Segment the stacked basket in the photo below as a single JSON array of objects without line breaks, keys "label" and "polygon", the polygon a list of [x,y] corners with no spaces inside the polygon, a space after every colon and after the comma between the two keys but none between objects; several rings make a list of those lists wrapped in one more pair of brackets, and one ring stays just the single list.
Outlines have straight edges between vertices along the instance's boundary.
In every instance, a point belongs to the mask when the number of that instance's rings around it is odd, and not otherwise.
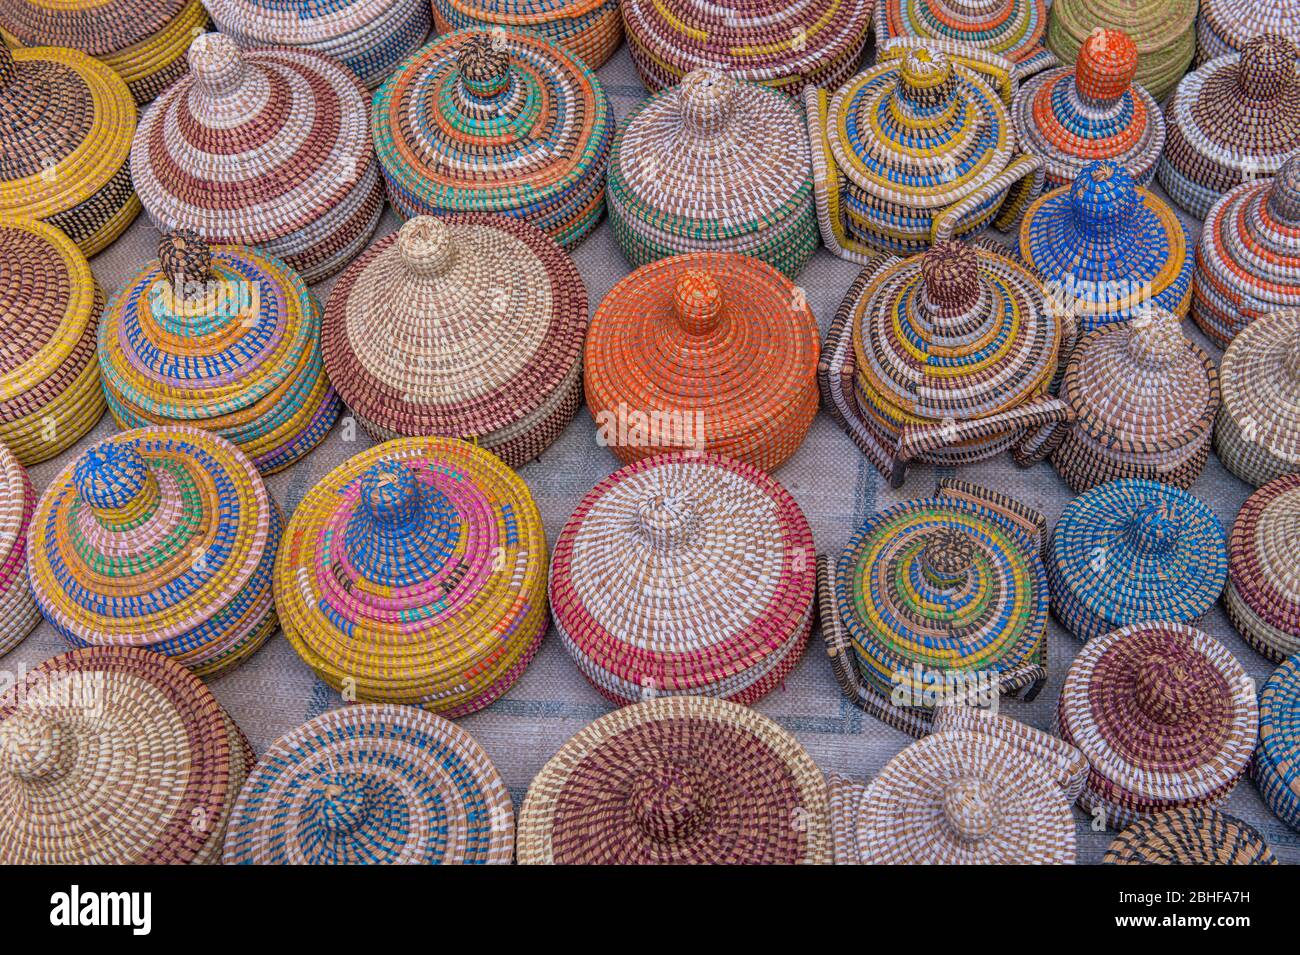
[{"label": "stacked basket", "polygon": [[41,617],[33,597],[27,574],[27,550],[29,529],[36,502],[35,490],[25,470],[10,450],[0,442],[0,657],[14,648],[35,628]]},{"label": "stacked basket", "polygon": [[1105,865],[1276,865],[1277,861],[1259,831],[1238,819],[1213,809],[1183,808],[1151,816],[1127,828],[1111,844],[1102,860]]},{"label": "stacked basket", "polygon": [[1014,75],[1020,80],[1060,62],[1044,46],[1050,0],[877,0],[874,18],[876,43],[882,45],[889,39],[904,37],[955,40],[1004,57],[1014,63]]},{"label": "stacked basket", "polygon": [[1264,801],[1279,818],[1293,829],[1300,831],[1300,656],[1293,656],[1276,669],[1266,682],[1259,696],[1259,740],[1251,765],[1251,775]]},{"label": "stacked basket", "polygon": [[623,27],[618,0],[505,0],[432,0],[434,24],[440,33],[472,28],[482,30],[498,28],[523,30],[535,33],[569,50],[593,70],[603,65],[622,43]]},{"label": "stacked basket", "polygon": [[1300,474],[1292,474],[1272,480],[1250,496],[1237,514],[1229,539],[1229,579],[1223,595],[1224,606],[1230,620],[1246,642],[1269,659],[1278,662],[1300,652]]},{"label": "stacked basket", "polygon": [[1240,51],[1254,37],[1267,33],[1281,34],[1300,46],[1300,17],[1297,17],[1293,0],[1200,0],[1200,12],[1197,24],[1198,52],[1198,63],[1203,63],[1217,57]]},{"label": "stacked basket", "polygon": [[1226,468],[1256,488],[1280,476],[1300,470],[1300,310],[1288,309],[1258,318],[1237,335],[1224,354],[1219,371],[1224,402],[1215,427],[1215,449]]},{"label": "stacked basket", "polygon": [[1081,46],[1098,28],[1123,30],[1135,41],[1138,51],[1137,82],[1155,98],[1162,101],[1187,71],[1195,53],[1198,0],[1055,0],[1052,7],[1047,36],[1047,46],[1064,62],[1074,62]]}]

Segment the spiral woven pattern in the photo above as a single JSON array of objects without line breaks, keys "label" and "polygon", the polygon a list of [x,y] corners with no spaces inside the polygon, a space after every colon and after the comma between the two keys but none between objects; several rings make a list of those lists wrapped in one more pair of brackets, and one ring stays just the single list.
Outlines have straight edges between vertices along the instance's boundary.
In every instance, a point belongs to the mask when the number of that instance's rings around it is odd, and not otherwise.
[{"label": "spiral woven pattern", "polygon": [[1300,470],[1300,310],[1286,309],[1257,319],[1236,336],[1224,354],[1219,369],[1224,404],[1216,422],[1214,442],[1217,453],[1226,468],[1248,483],[1259,488],[1274,478]]},{"label": "spiral woven pattern", "polygon": [[1260,833],[1248,824],[1234,817],[1213,809],[1183,808],[1145,818],[1124,830],[1112,843],[1102,860],[1105,865],[1276,865],[1277,861]]},{"label": "spiral woven pattern", "polygon": [[576,245],[593,229],[604,208],[605,174],[615,129],[614,116],[604,89],[592,71],[571,53],[538,36],[515,30],[480,32],[465,30],[443,35],[408,59],[375,95],[372,118],[373,136],[392,204],[402,217],[450,212],[497,212],[529,220],[566,248]]},{"label": "spiral woven pattern", "polygon": [[1252,494],[1238,512],[1228,541],[1229,579],[1223,596],[1225,609],[1235,628],[1252,647],[1273,661],[1280,662],[1300,651],[1300,473],[1276,478]]},{"label": "spiral woven pattern", "polygon": [[692,70],[675,88],[656,94],[638,106],[615,139],[609,167],[608,198],[612,228],[628,260],[636,267],[669,255],[706,251],[738,252],[760,258],[794,278],[819,244],[807,129],[797,105],[788,98],[756,84],[740,82],[717,70]]},{"label": "spiral woven pattern", "polygon": [[1250,768],[1252,777],[1263,800],[1278,817],[1293,829],[1300,831],[1300,657],[1292,656],[1281,664],[1265,683],[1259,698],[1259,739]]},{"label": "spiral woven pattern", "polygon": [[358,704],[319,715],[276,740],[253,768],[231,813],[222,859],[225,864],[509,864],[513,854],[514,815],[509,793],[488,756],[470,734],[449,721],[416,708],[387,704]]},{"label": "spiral woven pattern", "polygon": [[876,43],[882,45],[889,39],[898,37],[939,38],[960,42],[1005,57],[1016,64],[1016,75],[1022,78],[1056,63],[1055,58],[1045,49],[1044,40],[1048,19],[1048,3],[1044,0],[878,0],[874,15]]},{"label": "spiral woven pattern", "polygon": [[663,697],[610,712],[587,726],[565,744],[532,781],[518,819],[517,859],[522,864],[823,864],[831,862],[826,784],[823,775],[800,744],[774,721],[743,705],[703,697]]},{"label": "spiral woven pattern", "polygon": [[255,758],[242,733],[202,681],[168,658],[135,647],[84,648],[49,658],[0,699],[0,808],[6,823],[0,830],[0,864],[208,864],[218,862],[229,812]]},{"label": "spiral woven pattern", "polygon": [[228,441],[190,426],[124,431],[95,445],[52,480],[37,505],[29,547],[29,571],[35,596],[44,616],[72,645],[137,646],[165,654],[201,676],[227,670],[248,657],[277,627],[271,584],[272,564],[280,541],[282,518],[253,464]]},{"label": "spiral woven pattern", "polygon": [[1254,37],[1267,33],[1284,35],[1294,43],[1300,46],[1300,20],[1290,0],[1200,0],[1200,11],[1197,23],[1197,63],[1202,64],[1217,57],[1240,51]]},{"label": "spiral woven pattern", "polygon": [[158,258],[141,267],[112,299],[99,326],[98,351],[105,393],[115,419],[124,428],[188,423],[217,434],[237,445],[264,475],[290,466],[323,440],[338,415],[339,400],[324,374],[319,340],[320,308],[301,278],[280,261],[242,246],[209,246],[192,231],[164,236]]},{"label": "spiral woven pattern", "polygon": [[1074,62],[1081,46],[1098,28],[1123,30],[1134,40],[1138,51],[1136,82],[1157,100],[1163,100],[1188,70],[1196,50],[1195,23],[1199,0],[1054,0],[1048,25],[1047,45],[1063,62]]},{"label": "spiral woven pattern", "polygon": [[40,617],[27,576],[26,561],[29,528],[36,502],[36,494],[27,473],[14,455],[4,444],[0,443],[0,657],[14,648],[36,627]]},{"label": "spiral woven pattern", "polygon": [[695,253],[661,260],[637,269],[612,288],[595,312],[585,346],[585,390],[587,403],[599,431],[598,438],[626,462],[676,448],[707,448],[771,471],[789,459],[804,440],[818,406],[816,371],[819,349],[817,322],[801,291],[773,267],[746,256],[729,253]]},{"label": "spiral woven pattern", "polygon": [[455,438],[405,438],[379,445],[350,458],[308,492],[290,520],[276,563],[276,597],[286,638],[311,669],[349,700],[416,704],[446,716],[460,716],[485,706],[507,691],[534,656],[547,626],[546,583],[547,551],[539,512],[525,483],[496,456]]},{"label": "spiral woven pattern", "polygon": [[360,251],[378,223],[384,194],[369,135],[369,115],[365,88],[351,71],[331,58],[307,49],[278,48],[242,51],[225,34],[205,34],[195,39],[187,53],[190,72],[160,97],[143,118],[131,149],[131,174],[146,210],[159,232],[190,228],[210,243],[250,245],[285,262],[311,285],[335,273]]},{"label": "spiral woven pattern", "polygon": [[593,71],[603,65],[622,44],[623,24],[618,0],[482,0],[432,0],[434,26],[440,34],[465,29],[490,30],[497,27],[533,32],[569,50]]},{"label": "spiral woven pattern", "polygon": [[1107,827],[1123,828],[1155,813],[1186,807],[1212,807],[1226,798],[1246,770],[1260,724],[1253,683],[1231,653],[1215,639],[1198,630],[1176,623],[1143,623],[1124,627],[1085,643],[1069,668],[1059,698],[1058,726],[1061,737],[1081,750],[1092,766],[1078,804],[1089,815],[1101,811]]}]

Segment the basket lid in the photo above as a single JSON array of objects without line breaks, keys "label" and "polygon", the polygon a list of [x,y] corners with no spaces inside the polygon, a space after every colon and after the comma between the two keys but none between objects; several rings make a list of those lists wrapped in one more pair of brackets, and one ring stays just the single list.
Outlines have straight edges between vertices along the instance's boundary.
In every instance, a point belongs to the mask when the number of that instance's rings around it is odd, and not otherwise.
[{"label": "basket lid", "polygon": [[[968,44],[1005,57],[1018,63],[1042,52],[1048,14],[1046,0],[879,0],[883,7],[879,14],[884,17],[889,37],[912,36],[933,39],[947,39]],[[886,38],[877,37],[878,44]]]},{"label": "basket lid", "polygon": [[1300,635],[1300,473],[1292,473],[1275,479],[1252,493],[1243,505],[1234,522],[1228,544],[1230,575],[1234,591],[1265,624],[1288,633]]},{"label": "basket lid", "polygon": [[1261,834],[1250,825],[1230,815],[1212,809],[1180,808],[1138,821],[1121,832],[1111,844],[1102,860],[1106,865],[1277,865],[1277,861]]},{"label": "basket lid", "polygon": [[1242,49],[1251,39],[1266,33],[1282,34],[1300,46],[1300,19],[1291,0],[1200,0],[1200,16],[1218,38],[1232,49]]},{"label": "basket lid", "polygon": [[1225,413],[1237,423],[1248,440],[1271,451],[1274,455],[1300,465],[1300,309],[1284,309],[1255,319],[1237,334],[1223,355],[1219,372]]},{"label": "basket lid", "polygon": [[[1255,755],[1254,774],[1269,805],[1283,818],[1293,823],[1297,816],[1296,806],[1300,796],[1300,654],[1288,658],[1277,667],[1264,684],[1259,697],[1259,740]],[[1289,814],[1279,813],[1279,804],[1289,809]]]},{"label": "basket lid", "polygon": [[144,116],[132,147],[131,172],[141,199],[153,219],[174,228],[192,228],[212,242],[259,244],[297,232],[337,207],[361,187],[374,159],[367,122],[366,90],[358,78],[338,61],[310,50],[283,47],[241,51],[231,38],[218,32],[196,36],[187,53],[189,72],[163,93]]},{"label": "basket lid", "polygon": [[1068,503],[1054,529],[1050,561],[1063,594],[1115,627],[1147,620],[1196,620],[1214,604],[1226,582],[1227,566],[1225,531],[1209,505],[1187,492],[1152,480],[1124,479],[1093,487]]},{"label": "basket lid", "polygon": [[319,715],[276,740],[253,768],[231,813],[222,860],[224,864],[508,864],[513,854],[514,815],[509,793],[487,754],[469,733],[447,720],[414,707],[385,704],[356,704]]},{"label": "basket lid", "polygon": [[168,864],[215,861],[229,809],[254,757],[240,731],[200,679],[161,655],[130,647],[95,647],[76,650],[48,659],[0,698],[0,809],[6,821],[0,832],[0,862],[7,864]]},{"label": "basket lid", "polygon": [[526,484],[494,455],[461,440],[437,438],[406,438],[382,444],[349,458],[306,494],[290,521],[276,563],[278,611],[287,637],[306,662],[333,687],[349,689],[357,700],[418,703],[446,714],[483,705],[504,691],[528,663],[545,628],[546,545],[539,512]]},{"label": "basket lid", "polygon": [[147,4],[134,0],[95,0],[91,3],[70,3],[65,0],[0,0],[0,19],[4,32],[25,46],[71,47],[96,57],[103,57],[150,40],[172,22],[192,0],[151,0]]},{"label": "basket lid", "polygon": [[736,80],[725,72],[701,68],[688,73],[678,86],[650,97],[623,126],[611,152],[608,186],[626,216],[692,239],[715,240],[749,234],[800,214],[813,192],[806,125],[793,100],[769,88]]},{"label": "basket lid", "polygon": [[1135,814],[1157,812],[1183,805],[1209,804],[1227,794],[1244,772],[1255,743],[1258,718],[1253,682],[1228,650],[1207,634],[1183,624],[1150,622],[1130,625],[1086,642],[1072,662],[1061,690],[1058,713],[1060,736],[1080,749],[1091,763],[1088,788],[1105,802]]},{"label": "basket lid", "polygon": [[1054,0],[1052,19],[1079,42],[1099,28],[1124,30],[1135,42],[1141,54],[1168,46],[1171,40],[1193,29],[1199,6],[1199,0],[1096,0]]},{"label": "basket lid", "polygon": [[594,721],[567,742],[532,781],[519,816],[517,854],[521,864],[823,864],[831,862],[826,784],[820,770],[796,739],[771,719],[746,706],[704,697],[662,697],[613,711]]},{"label": "basket lid", "polygon": [[330,377],[348,406],[361,417],[390,433],[486,437],[536,412],[577,371],[588,320],[586,287],[575,265],[552,239],[528,222],[503,216],[461,213],[443,217],[421,216],[407,221],[398,232],[377,242],[342,274],[326,304],[322,345]]}]

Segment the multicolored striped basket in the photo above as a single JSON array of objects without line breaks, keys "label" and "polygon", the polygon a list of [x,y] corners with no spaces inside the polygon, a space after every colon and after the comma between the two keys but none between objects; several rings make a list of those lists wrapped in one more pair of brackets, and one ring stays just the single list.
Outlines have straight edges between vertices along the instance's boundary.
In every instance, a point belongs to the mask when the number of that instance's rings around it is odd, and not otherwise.
[{"label": "multicolored striped basket", "polygon": [[703,67],[715,68],[743,81],[763,84],[796,96],[807,86],[837,87],[856,71],[869,35],[873,0],[806,0],[796,5],[775,0],[747,0],[743,3],[713,3],[708,0],[620,0],[630,54],[645,86],[653,93],[678,84],[690,71]]},{"label": "multicolored striped basket", "polygon": [[1010,61],[972,46],[944,40],[891,40],[878,52],[877,63],[833,93],[811,86],[804,93],[805,113],[811,142],[818,214],[823,240],[833,254],[865,265],[878,250],[907,256],[950,238],[970,236],[992,223],[1005,230],[1017,222],[1030,198],[1042,191],[1043,160],[1019,153],[1009,110],[1015,90]]},{"label": "multicolored striped basket", "polygon": [[916,37],[924,39],[948,39],[972,45],[988,52],[1005,57],[1014,64],[1013,75],[1019,80],[1060,64],[1058,59],[1044,45],[1050,0],[877,0],[874,17],[876,43],[882,45],[890,39],[900,37]]},{"label": "multicolored striped basket", "polygon": [[1167,143],[1156,174],[1171,200],[1197,219],[1206,219],[1211,207],[1225,192],[1240,184],[1276,174],[1286,158],[1300,147],[1300,47],[1280,35],[1270,33],[1250,40],[1240,53],[1222,57],[1185,76],[1166,105]]},{"label": "multicolored striped basket", "polygon": [[1115,29],[1125,31],[1135,42],[1138,49],[1137,82],[1157,100],[1163,100],[1181,79],[1191,63],[1196,49],[1195,23],[1199,0],[1054,0],[1048,22],[1047,45],[1063,62],[1074,62],[1082,44],[1099,29]]},{"label": "multicolored striped basket", "polygon": [[622,44],[623,24],[618,0],[484,0],[432,0],[433,20],[438,32],[445,33],[463,29],[490,30],[497,27],[535,33],[569,50],[593,70],[603,65]]},{"label": "multicolored striped basket", "polygon": [[947,241],[907,260],[881,255],[868,264],[847,291],[823,344],[818,371],[823,406],[851,437],[875,468],[896,487],[903,483],[910,462],[917,460],[950,467],[989,458],[1009,449],[1022,466],[1044,458],[1052,446],[1037,439],[1040,432],[1069,420],[1068,406],[1048,393],[1072,330],[1065,328],[1057,311],[1046,309],[1040,279],[1006,255],[978,245]]},{"label": "multicolored striped basket", "polygon": [[1300,472],[1275,479],[1252,494],[1243,505],[1234,522],[1228,541],[1229,577],[1223,596],[1224,607],[1230,621],[1248,644],[1276,663],[1300,652]]},{"label": "multicolored striped basket", "polygon": [[713,68],[689,72],[678,86],[655,95],[638,105],[616,135],[609,163],[608,200],[612,231],[630,262],[636,267],[669,255],[706,251],[739,252],[759,258],[794,278],[820,244],[807,130],[799,109],[790,98],[756,84],[741,82]]},{"label": "multicolored striped basket", "polygon": [[1021,149],[1044,160],[1046,185],[1051,188],[1071,185],[1087,165],[1097,160],[1110,160],[1124,168],[1138,185],[1150,184],[1166,138],[1164,117],[1152,96],[1134,81],[1138,57],[1136,44],[1124,31],[1098,29],[1083,42],[1073,66],[1053,69],[1027,80],[1018,90],[1012,104],[1011,115]]},{"label": "multicolored striped basket", "polygon": [[1197,25],[1197,61],[1199,65],[1217,57],[1240,51],[1254,37],[1267,33],[1282,34],[1300,47],[1300,18],[1296,14],[1293,0],[1200,0],[1200,10]]},{"label": "multicolored striped basket", "polygon": [[0,816],[0,864],[153,864],[217,864],[229,812],[256,756],[240,730],[202,681],[162,655],[127,646],[103,646],[76,650],[52,657],[28,673],[0,699]]},{"label": "multicolored striped basket", "polygon": [[756,259],[732,253],[696,253],[661,260],[637,269],[614,286],[594,313],[585,348],[585,388],[587,404],[598,430],[597,440],[628,462],[669,450],[687,448],[715,451],[772,471],[788,460],[802,444],[816,413],[819,398],[816,379],[819,346],[817,321],[801,291],[776,269]]},{"label": "multicolored striped basket", "polygon": [[1220,401],[1219,381],[1212,358],[1199,346],[1184,335],[1179,317],[1169,312],[1152,310],[1126,323],[1107,323],[1083,338],[1074,349],[1060,386],[1060,397],[1072,408],[1074,423],[1052,455],[1052,463],[1075,494],[1118,478],[1138,478],[1159,481],[1187,490],[1195,482],[1207,462]]},{"label": "multicolored striped basket", "polygon": [[596,74],[571,53],[532,33],[495,29],[489,33],[464,30],[441,36],[407,60],[374,96],[372,130],[390,201],[401,217],[452,212],[494,212],[527,219],[568,249],[592,232],[604,209],[606,167],[615,130],[614,112]]},{"label": "multicolored striped basket", "polygon": [[105,395],[115,419],[124,428],[188,423],[217,434],[239,446],[264,476],[293,464],[323,440],[337,417],[340,402],[324,373],[320,347],[320,309],[301,277],[280,261],[243,246],[219,245],[211,248],[193,231],[183,230],[162,237],[156,259],[139,268],[110,302],[99,325],[98,352]]},{"label": "multicolored striped basket", "polygon": [[1276,865],[1277,861],[1260,833],[1248,824],[1232,816],[1212,809],[1183,808],[1152,816],[1135,823],[1115,838],[1101,861],[1105,865]]},{"label": "multicolored striped basket", "polygon": [[508,690],[535,655],[547,626],[546,579],[547,551],[540,515],[526,484],[497,457],[462,440],[430,437],[393,440],[352,456],[307,493],[291,518],[275,567],[276,597],[286,638],[311,669],[347,700],[414,704],[451,718],[487,706]]},{"label": "multicolored striped basket", "polygon": [[83,437],[100,419],[104,410],[99,367],[95,360],[95,332],[104,307],[104,296],[84,256],[65,234],[45,222],[0,215],[0,332],[8,341],[0,360],[0,439],[25,467],[57,456]]},{"label": "multicolored striped basket", "polygon": [[204,0],[218,29],[245,48],[280,46],[312,50],[340,61],[359,77],[368,89],[374,89],[392,74],[398,65],[423,44],[432,26],[428,0]]},{"label": "multicolored striped basket", "polygon": [[1276,176],[1235,186],[1216,202],[1207,215],[1197,247],[1192,316],[1199,328],[1218,346],[1226,349],[1235,336],[1256,319],[1278,309],[1300,307],[1300,155],[1284,161]]},{"label": "multicolored striped basket", "polygon": [[27,575],[27,549],[29,529],[36,502],[35,490],[25,470],[14,455],[4,444],[0,442],[0,657],[19,645],[40,621],[40,613],[34,600]]},{"label": "multicolored striped basket", "polygon": [[1277,817],[1293,829],[1300,831],[1300,656],[1293,656],[1281,664],[1266,681],[1259,697],[1259,740],[1250,766],[1251,776],[1262,798]]},{"label": "multicolored striped basket", "polygon": [[583,499],[556,541],[551,565],[549,595],[558,636],[584,675],[604,696],[621,705],[661,695],[711,695],[750,705],[781,683],[797,664],[808,638],[815,610],[815,553],[811,529],[797,503],[782,486],[757,468],[717,454],[687,451],[652,457],[627,466],[597,484]]},{"label": "multicolored striped basket", "polygon": [[282,517],[252,462],[227,440],[191,426],[129,430],[99,442],[56,476],[42,495],[32,520],[28,565],[35,598],[47,620],[74,646],[138,646],[170,657],[201,676],[227,671],[251,655],[278,627],[271,585],[272,566],[280,541]]},{"label": "multicolored striped basket", "polygon": [[420,216],[407,221],[398,232],[380,239],[347,269],[334,286],[326,305],[322,342],[326,369],[344,401],[366,430],[381,441],[408,434],[469,438],[516,468],[537,456],[563,431],[582,401],[582,345],[588,322],[586,287],[576,266],[551,238],[527,221],[479,213],[453,213],[438,217]]},{"label": "multicolored striped basket", "polygon": [[1222,358],[1219,374],[1224,402],[1215,425],[1214,447],[1225,468],[1257,488],[1280,476],[1300,471],[1300,309],[1287,309],[1264,316],[1252,322],[1234,338]]},{"label": "multicolored striped basket", "polygon": [[163,94],[144,116],[131,149],[131,174],[148,215],[160,232],[191,228],[209,242],[256,246],[259,251],[282,260],[311,285],[335,273],[360,252],[379,221],[384,192],[368,133],[367,91],[354,74],[335,60],[310,50],[281,48],[240,51],[231,37],[214,33],[196,37],[188,52],[190,72]]},{"label": "multicolored striped basket", "polygon": [[521,864],[824,864],[832,862],[826,784],[820,770],[795,738],[769,718],[747,707],[711,697],[662,697],[616,710],[594,721],[567,742],[532,781],[518,819],[517,858]]},{"label": "multicolored striped basket", "polygon": [[514,814],[508,791],[488,756],[469,733],[447,720],[413,707],[385,704],[356,704],[319,715],[274,741],[253,768],[231,812],[221,860],[226,864],[300,865],[401,864],[508,864],[513,856]]},{"label": "multicolored striped basket", "polygon": [[136,106],[123,80],[106,65],[76,50],[48,47],[11,50],[0,38],[0,153],[5,158],[0,169],[0,216],[43,220],[67,234],[85,256],[95,255],[119,237],[141,210],[127,161],[137,121]]},{"label": "multicolored striped basket", "polygon": [[1183,624],[1156,622],[1130,625],[1085,643],[1070,667],[1061,690],[1057,723],[1061,738],[1079,748],[1092,766],[1077,804],[1105,827],[1122,829],[1155,814],[1184,807],[1212,807],[1225,800],[1247,769],[1259,724],[1254,683],[1228,650],[1213,637]]},{"label": "multicolored striped basket", "polygon": [[8,42],[28,47],[42,46],[74,48],[98,59],[125,81],[137,105],[149,102],[185,73],[184,52],[194,37],[208,29],[208,14],[199,0],[45,0],[0,0],[0,35]]}]

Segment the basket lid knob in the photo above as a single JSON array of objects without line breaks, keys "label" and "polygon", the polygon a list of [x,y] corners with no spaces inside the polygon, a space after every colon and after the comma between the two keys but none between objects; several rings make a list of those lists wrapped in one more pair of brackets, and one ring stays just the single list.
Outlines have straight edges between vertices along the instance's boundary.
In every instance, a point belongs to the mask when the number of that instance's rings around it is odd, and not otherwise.
[{"label": "basket lid knob", "polygon": [[73,472],[73,481],[80,499],[91,509],[102,525],[109,528],[124,527],[132,524],[151,509],[160,494],[155,477],[138,451],[130,445],[110,439],[88,450],[77,463]]},{"label": "basket lid knob", "polygon": [[701,136],[715,135],[725,127],[733,111],[733,100],[737,87],[736,81],[724,72],[713,69],[697,69],[687,74],[681,81],[678,94],[681,112],[686,125],[691,130]]},{"label": "basket lid knob", "polygon": [[928,534],[921,552],[923,571],[931,582],[942,588],[949,588],[960,585],[966,578],[975,556],[974,543],[968,535],[952,527],[941,527]]},{"label": "basket lid knob", "polygon": [[396,241],[399,254],[404,265],[413,273],[420,276],[439,276],[448,272],[455,258],[455,246],[451,230],[444,220],[436,216],[418,216],[407,221],[399,231]]},{"label": "basket lid knob", "polygon": [[943,94],[938,98],[946,99],[951,90],[954,73],[952,64],[947,55],[940,51],[932,51],[924,47],[916,47],[906,51],[902,58],[900,69],[903,95],[910,101],[927,101],[934,97],[937,91]]},{"label": "basket lid knob", "polygon": [[972,775],[963,775],[947,784],[942,792],[941,803],[944,819],[960,841],[966,843],[976,843],[987,837],[997,828],[1001,816],[996,789],[985,779]]},{"label": "basket lid knob", "polygon": [[1148,653],[1139,661],[1136,668],[1134,692],[1137,703],[1142,712],[1155,722],[1164,725],[1175,725],[1188,715],[1201,709],[1206,688],[1196,676],[1197,667],[1193,652],[1182,643],[1170,637]]},{"label": "basket lid knob", "polygon": [[203,295],[211,275],[211,249],[196,231],[188,229],[177,229],[164,234],[159,241],[158,252],[161,272],[170,284],[173,290],[188,298]]},{"label": "basket lid knob", "polygon": [[1173,363],[1186,349],[1187,339],[1183,333],[1179,317],[1168,310],[1145,306],[1129,324],[1130,335],[1128,343],[1128,352],[1138,364],[1150,368],[1163,368]]},{"label": "basket lid knob", "polygon": [[651,766],[635,779],[630,789],[630,798],[632,813],[639,827],[650,839],[660,843],[678,842],[695,834],[709,817],[709,804],[706,794],[695,784],[684,770],[672,765]]},{"label": "basket lid knob", "polygon": [[1138,49],[1132,38],[1121,30],[1097,27],[1080,47],[1075,66],[1075,82],[1079,95],[1089,101],[1100,104],[1108,104],[1116,101],[1130,88],[1136,76],[1138,61]]},{"label": "basket lid knob", "polygon": [[510,64],[504,29],[497,29],[489,33],[478,33],[470,37],[457,53],[457,67],[460,83],[467,93],[477,99],[489,99],[501,94],[509,87]]},{"label": "basket lid knob", "polygon": [[965,313],[980,300],[979,258],[975,250],[956,239],[935,244],[923,254],[920,265],[926,303],[941,316],[948,317]]},{"label": "basket lid knob", "polygon": [[198,88],[214,96],[228,93],[238,88],[242,83],[247,65],[234,39],[222,33],[203,33],[194,38],[187,52],[187,61]]},{"label": "basket lid knob", "polygon": [[1300,155],[1293,155],[1284,162],[1272,180],[1268,188],[1268,210],[1274,218],[1294,227],[1300,225]]},{"label": "basket lid knob", "polygon": [[1136,183],[1124,167],[1109,160],[1094,161],[1084,167],[1071,185],[1070,206],[1076,228],[1085,235],[1102,236],[1117,234],[1129,223],[1140,201]]},{"label": "basket lid knob", "polygon": [[1173,549],[1177,541],[1179,530],[1178,522],[1165,503],[1158,501],[1147,501],[1140,504],[1130,518],[1125,531],[1126,539],[1138,553],[1150,556],[1166,553]]},{"label": "basket lid knob", "polygon": [[369,812],[369,802],[364,788],[348,775],[335,772],[324,775],[316,784],[309,802],[309,814],[319,828],[334,834],[345,834],[356,830],[365,820]]},{"label": "basket lid knob", "polygon": [[1237,79],[1238,92],[1243,97],[1254,101],[1275,99],[1291,86],[1296,78],[1296,63],[1299,55],[1295,45],[1288,39],[1280,34],[1266,33],[1253,38],[1243,47],[1240,57]]},{"label": "basket lid knob", "polygon": [[420,513],[422,503],[417,480],[410,468],[398,461],[381,461],[366,471],[362,478],[361,498],[369,514],[376,523],[388,526],[402,526],[410,524]]},{"label": "basket lid knob", "polygon": [[636,526],[642,537],[656,549],[665,551],[680,546],[689,540],[698,523],[698,514],[692,501],[686,498],[664,495],[656,495],[641,502],[636,512]]},{"label": "basket lid knob", "polygon": [[673,306],[674,318],[682,329],[693,335],[707,335],[719,326],[722,318],[723,304],[721,287],[714,275],[707,271],[699,269],[686,269],[678,276],[674,285]]},{"label": "basket lid knob", "polygon": [[31,710],[25,710],[14,714],[0,726],[0,766],[9,774],[26,782],[51,778],[64,770],[69,764],[75,749],[75,738],[65,728],[52,718]]}]

